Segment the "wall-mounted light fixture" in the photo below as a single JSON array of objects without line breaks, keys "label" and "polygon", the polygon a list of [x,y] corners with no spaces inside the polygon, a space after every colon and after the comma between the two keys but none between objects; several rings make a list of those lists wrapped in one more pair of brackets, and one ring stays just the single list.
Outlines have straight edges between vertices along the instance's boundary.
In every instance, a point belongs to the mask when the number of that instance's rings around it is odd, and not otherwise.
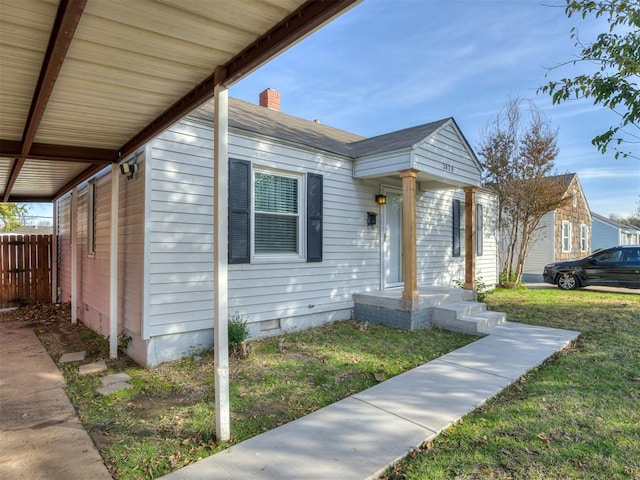
[{"label": "wall-mounted light fixture", "polygon": [[367,212],[367,226],[372,226],[376,225],[376,221],[377,215],[375,212]]},{"label": "wall-mounted light fixture", "polygon": [[138,165],[136,161],[136,158],[133,159],[120,165],[120,173],[124,175],[127,175],[127,179],[132,179],[134,175],[138,170]]},{"label": "wall-mounted light fixture", "polygon": [[378,205],[385,205],[386,203],[386,196],[382,194],[378,194],[375,196],[375,200]]}]

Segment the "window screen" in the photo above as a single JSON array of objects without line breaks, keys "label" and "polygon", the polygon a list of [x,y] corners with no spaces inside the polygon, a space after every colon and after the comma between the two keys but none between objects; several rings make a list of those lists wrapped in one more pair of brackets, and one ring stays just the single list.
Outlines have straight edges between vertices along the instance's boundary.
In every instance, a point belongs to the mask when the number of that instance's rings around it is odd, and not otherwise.
[{"label": "window screen", "polygon": [[254,209],[255,215],[254,234],[255,254],[268,254],[299,253],[299,179],[295,178],[260,172],[255,172],[255,178]]}]

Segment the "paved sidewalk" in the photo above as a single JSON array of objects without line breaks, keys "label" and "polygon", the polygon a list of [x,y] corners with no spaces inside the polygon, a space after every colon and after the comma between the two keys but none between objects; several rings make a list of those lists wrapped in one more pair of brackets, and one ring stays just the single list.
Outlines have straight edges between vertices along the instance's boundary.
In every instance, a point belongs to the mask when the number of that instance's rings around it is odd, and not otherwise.
[{"label": "paved sidewalk", "polygon": [[23,480],[112,480],[94,444],[82,425],[64,390],[65,383],[63,377],[47,353],[31,328],[16,323],[0,323],[0,479]]},{"label": "paved sidewalk", "polygon": [[295,421],[247,440],[219,453],[160,478],[164,480],[284,480],[288,479],[323,480],[333,478],[360,480],[374,478],[393,462],[438,433],[480,405],[577,338],[578,332],[506,322],[483,332],[486,336],[469,345]]}]

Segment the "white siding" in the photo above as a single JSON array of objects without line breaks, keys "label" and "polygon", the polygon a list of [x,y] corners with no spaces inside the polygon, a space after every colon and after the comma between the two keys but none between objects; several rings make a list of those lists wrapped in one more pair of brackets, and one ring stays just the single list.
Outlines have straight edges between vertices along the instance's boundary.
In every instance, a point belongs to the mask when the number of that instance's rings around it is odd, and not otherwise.
[{"label": "white siding", "polygon": [[498,282],[498,244],[499,240],[498,235],[498,199],[495,193],[482,190],[478,190],[475,201],[483,206],[483,254],[476,257],[476,279],[491,287],[495,286]]},{"label": "white siding", "polygon": [[554,224],[555,216],[554,212],[549,212],[543,216],[538,227],[531,240],[529,250],[525,260],[523,274],[528,275],[536,275],[540,279],[545,265],[554,261]]},{"label": "white siding", "polygon": [[[294,172],[323,174],[324,180],[324,248],[323,261],[319,263],[255,263],[229,266],[229,312],[243,314],[251,323],[271,320],[286,321],[292,317],[330,312],[353,308],[352,294],[357,291],[379,288],[379,234],[377,228],[366,227],[366,211],[379,211],[374,198],[379,186],[352,179],[352,162],[263,140],[259,142],[236,133],[229,136],[229,157],[252,161],[254,165]],[[150,253],[149,335],[156,335],[212,328],[213,285],[212,281],[213,259],[212,133],[210,128],[186,120],[173,128],[152,143],[152,180],[150,226]]]},{"label": "white siding", "polygon": [[[243,315],[252,327],[252,335],[261,335],[259,323],[265,328],[283,326],[294,329],[304,324],[303,317],[330,319],[337,312],[349,312],[353,305],[353,293],[380,289],[380,225],[367,227],[367,211],[381,213],[374,196],[380,191],[380,183],[353,178],[352,160],[299,148],[263,138],[257,139],[238,131],[232,131],[229,140],[229,157],[251,161],[252,165],[299,173],[323,174],[324,205],[323,214],[323,261],[318,263],[294,262],[258,262],[229,266],[229,313]],[[147,215],[148,241],[148,329],[145,338],[212,328],[213,284],[213,207],[212,150],[213,142],[211,126],[186,119],[164,133],[150,144],[147,177],[149,181]],[[451,203],[454,197],[465,201],[462,189],[419,192],[418,212],[419,280],[420,284],[447,285],[464,277],[464,257],[451,258],[452,226]],[[478,258],[478,275],[488,284],[496,284],[495,235],[495,195],[480,191],[477,201],[485,207],[485,228],[484,255]]]},{"label": "white siding", "polygon": [[480,185],[480,166],[469,149],[464,138],[452,121],[446,123],[431,136],[418,144],[399,151],[373,155],[356,159],[353,168],[353,174],[355,178],[372,178],[391,174],[395,175],[400,170],[414,168],[420,171],[420,179],[436,180],[453,185]]},{"label": "white siding", "polygon": [[[465,196],[461,189],[446,189],[419,193],[417,205],[418,284],[422,285],[451,286],[454,281],[464,282],[465,251],[458,257],[453,257],[453,200],[460,200],[464,206]],[[478,191],[475,203],[483,205],[484,215],[483,255],[476,257],[476,279],[492,287],[497,283],[497,264],[496,260],[497,238],[497,197],[488,191]],[[464,244],[464,238],[460,238],[461,244]]]},{"label": "white siding", "polygon": [[189,121],[183,121],[166,131],[153,141],[147,150],[149,157],[146,162],[148,186],[147,225],[146,245],[148,262],[147,282],[148,296],[146,307],[144,337],[199,330],[213,327],[213,168],[213,130]]},{"label": "white siding", "polygon": [[235,158],[248,160],[257,165],[301,173],[311,172],[323,175],[324,206],[323,211],[323,261],[319,263],[263,263],[231,265],[229,272],[229,311],[245,315],[250,322],[273,320],[285,321],[290,317],[323,313],[353,308],[352,293],[370,289],[378,289],[380,282],[379,227],[366,227],[366,211],[379,212],[380,207],[375,203],[375,195],[379,190],[378,185],[352,179],[352,161],[263,141],[258,143],[249,138],[235,134],[230,138],[229,155]]},{"label": "white siding", "polygon": [[414,168],[429,176],[445,180],[455,185],[480,185],[480,167],[472,156],[455,125],[450,121],[428,139],[416,147],[414,157]]},{"label": "white siding", "polygon": [[390,152],[359,158],[354,162],[353,172],[355,178],[364,178],[377,177],[391,173],[395,173],[401,170],[412,168],[412,153],[409,148],[399,152]]}]

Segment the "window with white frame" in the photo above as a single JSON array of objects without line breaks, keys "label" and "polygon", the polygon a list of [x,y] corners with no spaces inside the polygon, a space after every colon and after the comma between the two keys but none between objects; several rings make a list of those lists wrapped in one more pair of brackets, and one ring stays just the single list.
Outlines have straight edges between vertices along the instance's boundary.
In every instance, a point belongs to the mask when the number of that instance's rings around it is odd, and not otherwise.
[{"label": "window with white frame", "polygon": [[588,250],[588,229],[587,225],[583,224],[581,224],[580,229],[580,246],[581,252],[587,252]]},{"label": "window with white frame", "polygon": [[96,250],[96,224],[97,194],[97,190],[95,180],[93,180],[88,183],[87,194],[88,195],[87,202],[87,249],[88,255],[94,255]]},{"label": "window with white frame", "polygon": [[303,176],[289,173],[284,173],[254,168],[253,183],[253,256],[258,257],[304,256],[302,236],[304,218],[302,214],[303,210],[302,184]]},{"label": "window with white frame", "polygon": [[311,263],[323,261],[323,175],[312,172],[300,173],[284,172],[253,165],[249,160],[229,158],[229,208],[228,213],[229,227],[228,260],[230,264],[245,264],[257,261],[286,261],[299,260]]},{"label": "window with white frame", "polygon": [[562,252],[567,253],[571,252],[571,223],[568,221],[562,221]]}]

